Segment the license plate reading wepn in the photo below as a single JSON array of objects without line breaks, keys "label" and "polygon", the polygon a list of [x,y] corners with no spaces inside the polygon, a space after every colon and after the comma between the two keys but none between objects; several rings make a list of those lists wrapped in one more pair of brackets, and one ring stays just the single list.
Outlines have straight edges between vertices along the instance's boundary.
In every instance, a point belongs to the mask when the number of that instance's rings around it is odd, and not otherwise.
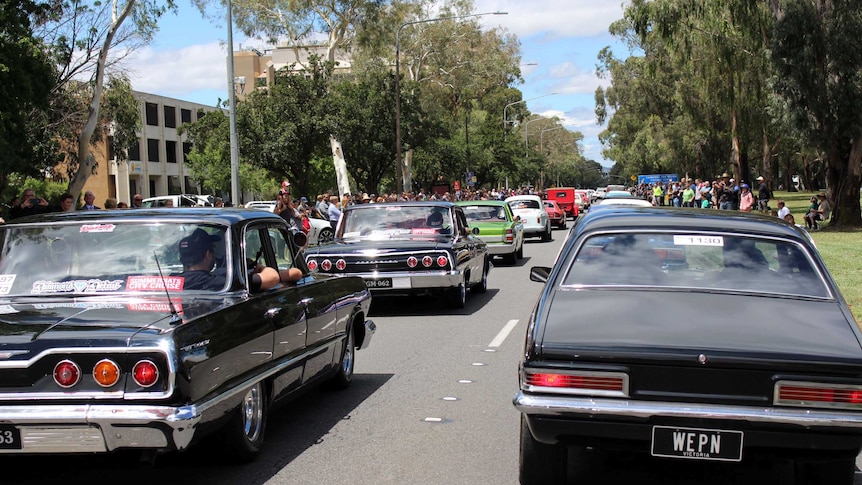
[{"label": "license plate reading wepn", "polygon": [[0,425],[0,449],[21,449],[22,446],[20,430],[12,425]]},{"label": "license plate reading wepn", "polygon": [[381,279],[366,279],[365,281],[367,288],[392,288],[393,284],[391,278],[383,278]]},{"label": "license plate reading wepn", "polygon": [[738,431],[658,426],[654,426],[652,430],[652,441],[651,454],[654,456],[701,460],[726,461],[741,461],[742,457],[743,432]]}]

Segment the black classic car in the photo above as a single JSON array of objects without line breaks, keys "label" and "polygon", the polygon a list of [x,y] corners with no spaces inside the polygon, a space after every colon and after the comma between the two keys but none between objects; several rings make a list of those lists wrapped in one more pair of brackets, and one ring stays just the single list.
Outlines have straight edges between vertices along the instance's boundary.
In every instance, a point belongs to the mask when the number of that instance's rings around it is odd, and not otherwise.
[{"label": "black classic car", "polygon": [[852,484],[855,459],[862,445],[862,334],[806,231],[771,216],[689,209],[610,208],[588,215],[575,227],[552,268],[532,267],[530,279],[546,283],[528,326],[515,407],[521,412],[520,479],[523,484],[566,483],[567,459],[586,449],[625,450],[660,458],[752,463],[764,458],[793,462],[801,483]]},{"label": "black classic car", "polygon": [[250,209],[197,208],[193,209],[148,209],[61,213],[22,219],[0,226],[0,453],[97,453],[129,448],[153,453],[180,450],[211,432],[223,433],[232,456],[241,460],[253,458],[263,444],[269,408],[308,384],[327,381],[339,388],[351,384],[356,350],[367,345],[376,327],[366,318],[371,296],[360,278],[336,278],[308,271],[303,260],[296,257],[304,235],[292,234],[278,215]]},{"label": "black classic car", "polygon": [[478,230],[469,227],[462,208],[450,202],[408,202],[402,203],[365,204],[350,206],[344,210],[336,231],[336,240],[332,243],[310,248],[305,251],[308,268],[319,273],[361,276],[371,291],[394,295],[436,293],[444,294],[454,308],[465,307],[467,289],[481,293],[486,291],[490,259],[486,244],[475,235]]}]

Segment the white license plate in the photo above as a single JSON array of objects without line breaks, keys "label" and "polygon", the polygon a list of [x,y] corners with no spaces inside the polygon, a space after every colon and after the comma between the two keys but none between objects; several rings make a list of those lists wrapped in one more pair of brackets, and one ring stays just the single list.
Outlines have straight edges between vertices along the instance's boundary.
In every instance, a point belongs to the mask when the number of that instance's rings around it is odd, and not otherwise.
[{"label": "white license plate", "polygon": [[742,460],[743,432],[739,431],[659,426],[654,426],[652,432],[651,455],[662,457],[717,461],[729,461],[738,462]]}]

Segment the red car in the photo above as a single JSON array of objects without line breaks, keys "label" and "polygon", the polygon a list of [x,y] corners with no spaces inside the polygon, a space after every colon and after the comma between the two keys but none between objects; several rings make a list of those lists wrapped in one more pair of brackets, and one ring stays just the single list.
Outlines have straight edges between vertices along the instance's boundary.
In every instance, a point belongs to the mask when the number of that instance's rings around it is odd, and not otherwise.
[{"label": "red car", "polygon": [[[554,200],[544,200],[543,202],[551,224],[565,230],[566,227],[566,213]],[[575,218],[578,215],[577,206],[575,206]]]}]

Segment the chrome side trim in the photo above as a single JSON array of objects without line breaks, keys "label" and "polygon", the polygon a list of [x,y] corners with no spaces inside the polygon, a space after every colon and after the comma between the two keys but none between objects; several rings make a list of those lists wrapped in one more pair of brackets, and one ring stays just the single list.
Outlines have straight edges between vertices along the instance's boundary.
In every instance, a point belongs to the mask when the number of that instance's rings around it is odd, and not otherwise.
[{"label": "chrome side trim", "polygon": [[615,417],[636,418],[644,420],[657,417],[664,418],[706,419],[740,421],[768,424],[778,424],[808,427],[862,428],[862,413],[856,413],[821,410],[763,407],[717,405],[690,403],[655,402],[615,399],[566,397],[560,396],[533,395],[518,392],[513,399],[513,403],[517,410],[525,414],[567,418],[606,418],[611,419]]}]

